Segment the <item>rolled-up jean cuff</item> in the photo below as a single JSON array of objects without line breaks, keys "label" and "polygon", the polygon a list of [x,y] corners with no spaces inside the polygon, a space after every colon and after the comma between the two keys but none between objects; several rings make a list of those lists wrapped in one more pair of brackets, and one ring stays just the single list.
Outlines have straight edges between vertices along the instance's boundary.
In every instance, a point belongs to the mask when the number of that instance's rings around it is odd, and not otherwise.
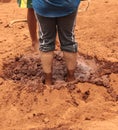
[{"label": "rolled-up jean cuff", "polygon": [[78,52],[78,44],[76,43],[72,45],[61,46],[61,50],[63,51],[70,52]]},{"label": "rolled-up jean cuff", "polygon": [[55,50],[55,46],[40,46],[40,51],[46,52],[53,51]]}]

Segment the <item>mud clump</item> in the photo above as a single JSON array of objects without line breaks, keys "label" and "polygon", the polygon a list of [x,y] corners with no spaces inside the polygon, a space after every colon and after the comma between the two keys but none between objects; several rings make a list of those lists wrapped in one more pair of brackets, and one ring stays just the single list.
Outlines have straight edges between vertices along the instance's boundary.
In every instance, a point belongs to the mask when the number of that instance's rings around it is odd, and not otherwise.
[{"label": "mud clump", "polygon": [[90,94],[90,93],[89,89],[88,91],[85,91],[82,97],[84,99],[82,100],[87,100]]},{"label": "mud clump", "polygon": [[113,99],[114,101],[118,101],[118,95],[115,90],[111,87],[106,89],[108,90],[107,91]]}]

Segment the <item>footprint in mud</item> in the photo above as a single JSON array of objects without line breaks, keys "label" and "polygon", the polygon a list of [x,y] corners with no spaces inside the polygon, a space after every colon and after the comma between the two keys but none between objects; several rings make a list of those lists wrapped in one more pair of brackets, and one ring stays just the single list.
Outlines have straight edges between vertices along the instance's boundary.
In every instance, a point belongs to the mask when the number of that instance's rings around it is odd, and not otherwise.
[{"label": "footprint in mud", "polygon": [[[44,75],[41,64],[40,60],[39,55],[33,55],[27,56],[21,55],[19,56],[14,57],[16,58],[5,62],[3,66],[4,75],[2,76],[5,78],[11,79],[15,81],[16,82],[25,84],[29,86],[33,83],[31,82],[35,82],[35,85],[41,83],[44,79]],[[81,54],[79,54],[78,57],[77,63],[77,67],[75,73],[75,77],[77,82],[87,82],[102,86],[109,87],[109,75],[112,73],[118,73],[118,63],[113,62],[115,63],[104,61],[100,61],[96,58],[88,57]],[[63,53],[56,51],[55,53],[53,65],[53,77],[54,87],[56,87],[61,86],[58,88],[65,86],[71,85],[65,82],[65,79],[67,71],[64,59],[63,58]],[[59,80],[60,82],[60,83],[58,82]]]}]

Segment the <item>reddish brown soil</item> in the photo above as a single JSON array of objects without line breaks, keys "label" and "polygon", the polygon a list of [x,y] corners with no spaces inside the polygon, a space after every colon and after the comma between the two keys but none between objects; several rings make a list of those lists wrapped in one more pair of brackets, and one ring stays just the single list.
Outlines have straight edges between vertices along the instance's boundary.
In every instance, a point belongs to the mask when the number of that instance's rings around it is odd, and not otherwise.
[{"label": "reddish brown soil", "polygon": [[75,71],[76,82],[70,83],[65,82],[66,78],[66,68],[62,53],[59,51],[55,51],[55,55],[53,65],[53,79],[54,85],[50,86],[47,86],[42,83],[44,76],[40,61],[40,53],[31,51],[31,42],[28,29],[26,22],[18,22],[9,27],[8,24],[13,20],[26,18],[27,10],[18,8],[16,1],[13,0],[9,3],[0,3],[0,66],[0,130],[118,130],[118,12],[118,0],[103,0],[101,1],[93,0],[87,12],[78,13],[75,34],[76,32],[76,38],[79,44],[79,49],[76,73]]}]

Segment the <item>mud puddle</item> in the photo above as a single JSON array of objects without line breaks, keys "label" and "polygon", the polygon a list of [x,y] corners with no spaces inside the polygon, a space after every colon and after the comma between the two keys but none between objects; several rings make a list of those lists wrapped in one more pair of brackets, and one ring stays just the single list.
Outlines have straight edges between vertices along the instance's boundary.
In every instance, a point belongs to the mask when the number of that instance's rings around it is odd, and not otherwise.
[{"label": "mud puddle", "polygon": [[[3,67],[3,78],[6,79],[11,79],[15,82],[21,83],[22,84],[26,84],[28,85],[34,83],[39,85],[40,83],[41,85],[44,80],[44,75],[41,64],[39,55],[19,55],[21,56],[17,56],[13,59],[8,60],[10,61],[5,61]],[[75,74],[76,81],[73,84],[80,82],[87,82],[107,87],[110,87],[109,81],[110,83],[109,75],[112,73],[118,73],[118,63],[114,62],[114,63],[106,61],[100,61],[96,58],[95,57],[85,56],[81,54],[78,55],[77,65],[76,69]],[[57,87],[61,87],[61,84],[66,86],[70,84],[65,82],[67,73],[67,71],[64,59],[63,58],[63,53],[59,52],[61,51],[56,51],[55,54],[53,64],[53,80],[54,84],[53,86],[59,88]]]}]

